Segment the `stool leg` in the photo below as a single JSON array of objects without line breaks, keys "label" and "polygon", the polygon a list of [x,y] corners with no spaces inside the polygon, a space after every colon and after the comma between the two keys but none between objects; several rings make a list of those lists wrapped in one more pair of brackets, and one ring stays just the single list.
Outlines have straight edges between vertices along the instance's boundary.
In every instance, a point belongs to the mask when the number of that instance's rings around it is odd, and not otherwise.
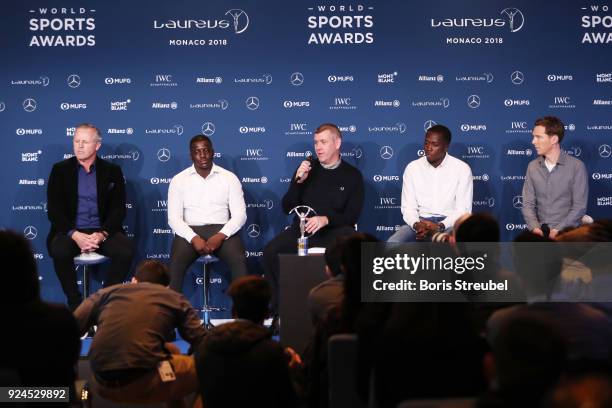
[{"label": "stool leg", "polygon": [[214,327],[210,321],[210,310],[208,301],[209,297],[209,292],[210,272],[208,266],[207,268],[207,263],[204,263],[203,268],[203,284],[202,288],[203,290],[203,313],[204,327],[207,329]]},{"label": "stool leg", "polygon": [[88,268],[86,264],[84,264],[83,266],[82,264],[83,270],[83,299],[87,299],[89,295],[89,279]]}]

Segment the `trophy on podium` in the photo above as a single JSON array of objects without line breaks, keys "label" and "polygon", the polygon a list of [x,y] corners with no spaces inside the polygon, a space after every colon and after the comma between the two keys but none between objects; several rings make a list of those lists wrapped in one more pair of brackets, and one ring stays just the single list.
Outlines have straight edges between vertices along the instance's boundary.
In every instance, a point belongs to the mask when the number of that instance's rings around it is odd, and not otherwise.
[{"label": "trophy on podium", "polygon": [[314,234],[306,235],[305,227],[306,223],[306,219],[309,217],[316,216],[316,211],[312,208],[308,206],[301,205],[293,208],[288,214],[295,213],[299,218],[300,236],[297,243],[297,252],[299,256],[304,256],[308,254],[308,238]]}]

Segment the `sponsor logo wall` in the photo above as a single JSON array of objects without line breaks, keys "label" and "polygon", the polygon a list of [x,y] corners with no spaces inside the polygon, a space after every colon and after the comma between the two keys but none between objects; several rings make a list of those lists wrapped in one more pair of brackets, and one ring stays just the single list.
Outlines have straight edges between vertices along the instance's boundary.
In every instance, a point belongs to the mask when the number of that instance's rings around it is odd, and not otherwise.
[{"label": "sponsor logo wall", "polygon": [[[434,5],[424,2],[301,2],[294,4],[273,0],[257,4],[245,1],[185,2],[171,5],[155,0],[143,8],[135,4],[95,0],[71,8],[60,2],[10,2],[0,19],[4,28],[4,62],[0,67],[0,129],[3,139],[0,180],[6,191],[0,198],[0,226],[24,232],[38,253],[46,254],[45,241],[48,230],[46,190],[51,164],[72,156],[71,138],[78,123],[93,122],[101,129],[103,140],[100,156],[121,166],[125,175],[128,206],[125,226],[137,244],[137,259],[168,259],[171,239],[166,217],[167,188],[173,176],[190,165],[187,142],[195,134],[204,133],[214,141],[217,164],[236,173],[244,188],[248,219],[241,233],[252,269],[259,272],[261,252],[266,243],[290,222],[279,204],[300,161],[314,153],[311,134],[320,123],[336,122],[343,131],[342,158],[362,170],[366,186],[366,200],[359,228],[385,239],[403,222],[400,210],[402,175],[407,163],[422,156],[424,131],[435,124],[446,124],[454,134],[450,153],[471,165],[474,176],[474,210],[489,212],[499,218],[504,240],[509,240],[524,228],[524,221],[512,198],[520,196],[527,164],[538,155],[530,142],[534,119],[546,115],[558,115],[567,125],[564,150],[585,162],[589,173],[589,214],[595,218],[609,216],[612,174],[612,91],[612,3],[580,4],[570,1],[513,2],[493,1],[481,5],[445,0]],[[38,257],[44,298],[64,300],[48,256]],[[200,267],[191,268],[193,291],[187,293],[197,305]],[[213,298],[228,284],[222,268],[217,268]],[[540,18],[555,7],[554,36]],[[552,41],[559,42],[563,51],[537,59]]]}]

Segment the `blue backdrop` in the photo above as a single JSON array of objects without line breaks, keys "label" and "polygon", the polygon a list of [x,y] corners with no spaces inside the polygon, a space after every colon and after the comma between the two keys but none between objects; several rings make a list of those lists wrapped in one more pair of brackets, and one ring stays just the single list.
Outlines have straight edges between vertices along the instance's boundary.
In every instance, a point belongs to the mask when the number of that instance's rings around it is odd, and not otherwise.
[{"label": "blue backdrop", "polygon": [[[312,148],[312,130],[322,122],[335,122],[344,130],[342,157],[362,170],[366,184],[366,202],[358,227],[385,240],[402,221],[400,210],[401,176],[407,163],[420,156],[425,128],[435,123],[448,125],[454,134],[450,152],[470,164],[474,175],[474,211],[488,211],[500,219],[505,241],[525,227],[520,211],[520,194],[527,163],[535,157],[530,134],[535,117],[551,114],[561,117],[568,127],[563,148],[584,161],[589,171],[589,214],[595,217],[610,217],[612,175],[609,138],[612,131],[612,14],[604,3],[595,6],[573,1],[514,1],[460,2],[448,0],[363,2],[269,1],[140,1],[14,1],[3,5],[0,28],[3,62],[0,66],[0,131],[4,141],[0,164],[0,177],[4,193],[0,197],[0,225],[26,233],[36,250],[44,298],[63,302],[63,296],[44,245],[49,226],[46,215],[46,183],[52,164],[70,156],[73,127],[80,122],[94,122],[103,132],[102,156],[122,166],[126,179],[128,208],[125,228],[137,246],[137,260],[148,258],[167,260],[171,236],[166,217],[167,187],[172,176],[190,165],[187,143],[191,136],[205,131],[214,140],[218,164],[235,172],[242,181],[249,217],[241,233],[253,271],[258,271],[262,247],[289,222],[279,204],[293,170]],[[194,267],[187,294],[198,305],[199,267]],[[217,289],[225,287],[223,273],[212,275]]]}]

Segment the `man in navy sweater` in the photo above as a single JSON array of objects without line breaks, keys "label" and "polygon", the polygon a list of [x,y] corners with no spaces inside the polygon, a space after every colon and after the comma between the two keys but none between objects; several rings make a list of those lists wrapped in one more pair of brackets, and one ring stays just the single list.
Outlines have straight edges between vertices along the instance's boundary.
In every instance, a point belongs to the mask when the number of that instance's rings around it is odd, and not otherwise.
[{"label": "man in navy sweater", "polygon": [[[317,215],[309,217],[305,225],[305,233],[314,235],[309,239],[309,245],[315,247],[327,247],[336,237],[352,233],[362,210],[364,198],[363,176],[359,170],[341,159],[340,150],[343,135],[335,124],[323,124],[314,131],[314,146],[318,160],[304,160],[299,166],[292,179],[289,189],[282,199],[283,210],[287,213],[300,204],[315,209]],[[279,267],[278,253],[297,253],[297,240],[300,236],[299,217],[296,216],[290,228],[283,231],[269,242],[264,249],[263,260],[266,276],[272,288],[272,300],[271,307],[273,314],[278,313]]]}]

